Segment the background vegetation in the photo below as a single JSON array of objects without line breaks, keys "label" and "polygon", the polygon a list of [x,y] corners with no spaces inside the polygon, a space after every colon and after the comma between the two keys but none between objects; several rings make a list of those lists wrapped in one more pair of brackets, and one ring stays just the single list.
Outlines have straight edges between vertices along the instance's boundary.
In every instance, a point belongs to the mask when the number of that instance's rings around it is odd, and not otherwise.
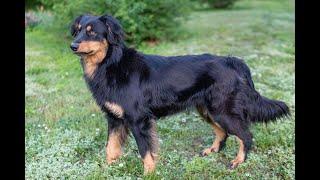
[{"label": "background vegetation", "polygon": [[112,15],[119,19],[126,32],[127,41],[128,41],[136,45],[146,40],[152,41],[159,40],[169,40],[175,38],[181,30],[180,28],[181,19],[190,13],[191,3],[189,0],[163,0],[159,1],[145,0],[89,0],[66,1],[58,0],[55,1],[41,0],[40,1],[38,6],[42,6],[52,10],[55,16],[54,28],[61,33],[68,36],[70,34],[64,30],[70,27],[70,22],[78,16],[82,14],[86,14],[101,15],[107,13]]},{"label": "background vegetation", "polygon": [[[221,55],[233,55],[243,58],[251,69],[256,88],[264,96],[282,100],[288,103],[293,116],[267,125],[259,124],[252,125],[251,130],[254,135],[254,146],[246,162],[233,171],[228,170],[226,166],[234,157],[238,148],[236,140],[232,136],[227,142],[226,148],[219,153],[215,153],[206,157],[199,157],[199,152],[210,145],[214,137],[210,128],[193,110],[159,120],[158,127],[161,148],[159,164],[156,173],[143,178],[143,169],[136,144],[131,137],[125,148],[125,154],[118,162],[111,166],[107,166],[105,162],[106,121],[91,96],[82,78],[82,71],[78,58],[70,52],[69,47],[71,40],[67,34],[69,29],[58,23],[71,19],[75,12],[95,7],[85,7],[80,4],[88,1],[63,1],[55,0],[49,7],[40,8],[40,3],[30,7],[33,15],[37,18],[38,23],[26,28],[26,59],[25,66],[26,76],[25,115],[26,121],[25,138],[26,150],[25,155],[26,179],[119,179],[135,179],[139,178],[150,179],[294,179],[295,173],[295,145],[294,122],[295,116],[294,87],[295,59],[294,0],[239,0],[228,10],[217,10],[201,4],[194,5],[197,10],[190,8],[187,18],[176,18],[180,23],[178,36],[170,38],[167,33],[160,34],[168,27],[155,27],[151,31],[156,34],[160,31],[159,39],[154,37],[142,38],[137,40],[133,37],[129,38],[128,43],[136,45],[138,50],[147,53],[167,55],[211,53]],[[144,27],[134,28],[136,22],[131,20],[143,18],[144,16],[153,15],[157,16],[158,10],[152,9],[148,14],[135,17],[129,13],[138,12],[145,12],[149,5],[140,5],[154,2],[140,1],[144,3],[131,4],[127,7],[120,7],[128,5],[126,0],[120,0],[119,9],[111,11],[119,17],[130,17],[126,22],[125,18],[120,21],[131,31],[142,33],[148,30]],[[61,1],[67,4],[61,10],[57,10]],[[69,14],[60,18],[57,12]],[[98,3],[108,3],[109,1],[94,1]],[[103,9],[99,8],[96,13],[102,13]]]}]

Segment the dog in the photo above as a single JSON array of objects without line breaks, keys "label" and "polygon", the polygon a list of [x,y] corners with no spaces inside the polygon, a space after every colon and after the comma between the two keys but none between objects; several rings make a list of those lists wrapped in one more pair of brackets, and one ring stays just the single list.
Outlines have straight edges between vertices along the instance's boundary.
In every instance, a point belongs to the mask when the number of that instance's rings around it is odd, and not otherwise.
[{"label": "dog", "polygon": [[107,14],[100,16],[85,14],[75,18],[71,26],[71,33],[74,39],[70,47],[75,54],[79,56],[84,73],[84,78],[97,104],[105,114],[108,122],[108,139],[106,145],[106,153],[107,165],[114,162],[122,155],[122,148],[130,131],[135,139],[144,165],[144,175],[155,171],[158,155],[158,136],[156,130],[156,121],[161,117],[180,112],[188,108],[195,108],[206,122],[211,126],[215,135],[215,139],[211,146],[203,151],[201,155],[205,156],[213,152],[219,152],[224,146],[229,135],[234,135],[239,143],[238,153],[228,166],[231,170],[244,162],[252,145],[252,135],[249,130],[249,125],[254,122],[268,122],[290,114],[288,106],[283,101],[272,100],[262,96],[255,90],[250,71],[247,65],[239,58],[228,56],[220,56],[208,54],[197,55],[169,56],[147,55],[126,46],[124,42],[124,32],[118,20]]}]

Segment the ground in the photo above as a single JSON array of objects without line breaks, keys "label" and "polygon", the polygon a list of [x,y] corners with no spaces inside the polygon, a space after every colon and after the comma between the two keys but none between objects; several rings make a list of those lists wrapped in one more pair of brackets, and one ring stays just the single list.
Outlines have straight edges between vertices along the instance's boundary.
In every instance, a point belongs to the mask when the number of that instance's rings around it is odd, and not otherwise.
[{"label": "ground", "polygon": [[226,148],[219,153],[213,153],[206,157],[200,157],[199,153],[205,148],[210,146],[214,137],[211,128],[201,120],[198,114],[193,110],[158,120],[157,128],[160,136],[160,158],[156,172],[149,176],[143,177],[143,168],[134,139],[131,137],[125,148],[124,155],[118,162],[110,166],[106,166],[105,147],[107,135],[107,125],[103,115],[95,104],[82,78],[82,71],[78,58],[69,51],[70,39],[59,37],[40,28],[26,30],[25,81],[26,87],[25,102],[25,142],[26,146],[25,157],[26,179],[119,179],[135,179],[139,178],[150,179],[294,179],[295,173],[295,92],[294,85],[295,63],[295,32],[294,1],[253,1],[243,0],[236,4],[235,8],[231,10],[205,10],[194,12],[191,16],[183,25],[186,32],[175,42],[160,42],[156,45],[148,43],[137,47],[140,52],[164,55],[176,55],[209,53],[221,55],[231,55],[243,58],[251,69],[256,88],[262,95],[287,102],[293,116],[268,124],[253,124],[250,128],[254,136],[254,146],[246,162],[242,164],[235,170],[227,170],[226,165],[235,157],[238,147],[237,140],[233,137],[229,138],[226,144]]}]

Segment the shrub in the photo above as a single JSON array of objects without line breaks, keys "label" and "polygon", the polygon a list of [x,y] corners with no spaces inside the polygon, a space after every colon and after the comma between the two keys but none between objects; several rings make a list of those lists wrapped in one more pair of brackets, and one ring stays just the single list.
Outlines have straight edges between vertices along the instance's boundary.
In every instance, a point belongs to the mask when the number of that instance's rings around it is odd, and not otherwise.
[{"label": "shrub", "polygon": [[25,0],[25,7],[26,9],[30,9],[34,8],[42,3],[38,0]]},{"label": "shrub", "polygon": [[206,0],[211,7],[219,9],[228,8],[232,7],[236,0]]},{"label": "shrub", "polygon": [[56,4],[60,3],[64,0],[27,0],[25,1],[26,5],[26,9],[35,9],[41,7],[45,9],[52,9],[52,7]]},{"label": "shrub", "polygon": [[35,14],[36,13],[30,12],[26,12],[25,15],[25,26],[32,27],[37,26],[35,25],[39,24],[40,20],[39,19]]},{"label": "shrub", "polygon": [[79,0],[77,1],[62,1],[53,5],[53,10],[56,15],[57,25],[65,31],[69,26],[72,20],[77,16],[84,13],[89,13],[95,15],[101,15],[107,13],[112,15],[118,19],[122,25],[126,33],[126,40],[137,44],[145,40],[173,39],[179,32],[179,25],[181,18],[185,17],[189,12],[189,0],[163,0],[159,1],[147,0],[107,0],[103,1],[99,0],[93,0],[89,1],[85,0]]}]

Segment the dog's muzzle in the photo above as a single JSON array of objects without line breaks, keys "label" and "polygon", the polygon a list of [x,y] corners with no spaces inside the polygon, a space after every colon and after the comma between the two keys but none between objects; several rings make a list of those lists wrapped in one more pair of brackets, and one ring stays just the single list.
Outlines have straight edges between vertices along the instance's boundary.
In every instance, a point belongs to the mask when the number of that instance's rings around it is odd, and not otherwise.
[{"label": "dog's muzzle", "polygon": [[79,43],[71,43],[70,47],[75,53],[77,51],[79,47]]}]

